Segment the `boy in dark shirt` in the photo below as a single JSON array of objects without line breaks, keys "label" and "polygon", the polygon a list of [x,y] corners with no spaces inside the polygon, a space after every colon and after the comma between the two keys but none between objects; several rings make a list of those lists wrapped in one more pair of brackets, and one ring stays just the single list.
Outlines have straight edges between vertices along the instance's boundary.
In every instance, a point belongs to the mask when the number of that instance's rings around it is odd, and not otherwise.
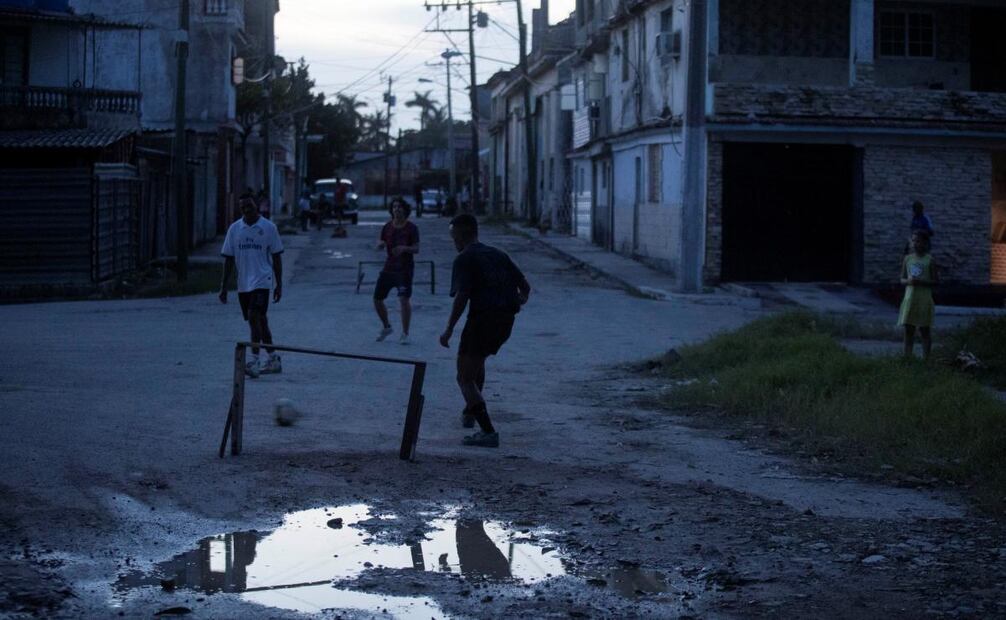
[{"label": "boy in dark shirt", "polygon": [[408,344],[411,315],[411,300],[414,270],[414,254],[419,253],[419,231],[415,224],[408,221],[410,210],[409,204],[400,198],[395,198],[391,203],[392,219],[383,226],[377,245],[378,250],[387,249],[387,259],[374,289],[374,303],[375,309],[382,323],[382,328],[377,337],[377,341],[382,341],[393,332],[384,301],[392,288],[396,288],[401,306],[402,333],[400,337],[400,344]]},{"label": "boy in dark shirt", "polygon": [[524,275],[505,252],[479,242],[477,221],[470,213],[456,216],[451,222],[451,235],[458,253],[453,265],[451,296],[454,300],[447,328],[440,337],[441,346],[448,347],[455,325],[468,305],[469,313],[461,337],[457,360],[457,381],[466,403],[462,424],[469,429],[477,422],[482,430],[464,438],[463,444],[484,447],[499,447],[499,437],[490,420],[482,393],[485,381],[485,358],[497,353],[510,336],[516,315],[529,298],[531,288]]}]

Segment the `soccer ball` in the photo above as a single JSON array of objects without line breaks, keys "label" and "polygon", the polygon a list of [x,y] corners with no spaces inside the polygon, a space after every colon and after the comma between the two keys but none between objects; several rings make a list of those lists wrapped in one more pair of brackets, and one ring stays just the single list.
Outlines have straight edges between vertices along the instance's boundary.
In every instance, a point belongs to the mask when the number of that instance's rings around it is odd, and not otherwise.
[{"label": "soccer ball", "polygon": [[277,425],[282,426],[292,426],[295,422],[301,416],[300,412],[291,399],[281,398],[275,401],[273,409],[274,413],[274,417]]}]

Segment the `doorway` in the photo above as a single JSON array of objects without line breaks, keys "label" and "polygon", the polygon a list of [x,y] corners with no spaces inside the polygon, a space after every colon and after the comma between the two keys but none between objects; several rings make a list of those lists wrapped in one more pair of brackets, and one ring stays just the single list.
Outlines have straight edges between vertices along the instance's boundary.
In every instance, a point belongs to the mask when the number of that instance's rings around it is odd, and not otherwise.
[{"label": "doorway", "polygon": [[723,256],[722,279],[729,281],[849,282],[852,262],[853,196],[855,151],[852,147],[831,145],[746,143],[725,143],[723,164]]}]

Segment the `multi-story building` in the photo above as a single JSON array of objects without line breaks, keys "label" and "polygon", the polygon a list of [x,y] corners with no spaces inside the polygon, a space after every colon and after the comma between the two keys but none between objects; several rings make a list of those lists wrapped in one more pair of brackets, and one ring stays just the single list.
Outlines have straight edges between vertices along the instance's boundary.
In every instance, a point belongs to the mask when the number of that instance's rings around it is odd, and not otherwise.
[{"label": "multi-story building", "polygon": [[[242,127],[237,121],[235,78],[240,77],[242,55],[258,54],[259,66],[272,70],[271,23],[279,6],[275,0],[192,0],[189,18],[186,105],[188,195],[176,197],[172,178],[180,7],[176,0],[137,0],[125,6],[120,0],[0,0],[0,174],[4,213],[18,224],[7,231],[18,238],[3,246],[4,281],[11,286],[29,283],[93,286],[176,252],[177,208],[186,208],[192,246],[220,235],[236,216],[236,197],[247,188],[261,189],[266,166],[258,128]],[[289,200],[294,182],[291,131],[275,131],[270,156],[276,207]],[[59,206],[62,196],[68,196],[59,228],[73,227],[73,233],[46,234],[53,206]],[[257,20],[254,28],[245,30],[246,9]]]},{"label": "multi-story building", "polygon": [[947,280],[968,285],[1006,284],[1006,37],[1006,2],[981,0],[578,0],[575,15],[575,51],[558,62],[569,67],[575,103],[568,149],[573,233],[611,250],[635,257],[678,275],[683,283],[800,280],[876,284],[896,282],[914,201],[921,201],[936,224],[934,252]]},{"label": "multi-story building", "polygon": [[914,200],[923,202],[935,223],[934,254],[946,280],[974,286],[1006,281],[1006,229],[1006,58],[1006,7],[1003,2],[848,0],[721,0],[708,3],[708,72],[704,277],[708,280],[816,280],[879,283],[896,281]]},{"label": "multi-story building", "polygon": [[[528,59],[528,81],[524,80],[518,70],[496,73],[485,86],[493,95],[490,150],[493,154],[491,205],[505,206],[506,211],[550,228],[567,231],[571,226],[569,196],[566,186],[568,177],[566,155],[569,139],[570,113],[563,105],[563,86],[569,82],[569,71],[558,62],[573,49],[573,24],[571,18],[552,25],[547,24],[548,2],[543,0],[541,8],[532,11],[533,31],[531,50]],[[536,198],[534,204],[529,203],[527,160],[524,97],[526,88],[530,97],[532,134],[534,138]]]},{"label": "multi-story building", "polygon": [[[82,290],[137,267],[137,251],[134,216],[138,197],[138,177],[135,165],[135,136],[139,128],[141,113],[140,76],[135,72],[142,29],[133,23],[73,13],[66,1],[37,1],[0,1],[0,210],[5,224],[0,235],[0,287],[6,293]],[[112,57],[132,60],[133,73],[123,74],[108,71]],[[111,45],[116,41],[130,41],[126,46]]]}]

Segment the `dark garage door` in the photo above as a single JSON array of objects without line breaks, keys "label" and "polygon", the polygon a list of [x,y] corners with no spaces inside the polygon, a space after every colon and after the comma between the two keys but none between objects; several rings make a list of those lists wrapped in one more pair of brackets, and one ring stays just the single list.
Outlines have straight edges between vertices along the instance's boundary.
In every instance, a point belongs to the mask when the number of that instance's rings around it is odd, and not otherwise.
[{"label": "dark garage door", "polygon": [[723,279],[731,281],[848,281],[850,277],[850,260],[854,148],[841,146],[744,143],[726,143],[724,147],[723,174]]}]

